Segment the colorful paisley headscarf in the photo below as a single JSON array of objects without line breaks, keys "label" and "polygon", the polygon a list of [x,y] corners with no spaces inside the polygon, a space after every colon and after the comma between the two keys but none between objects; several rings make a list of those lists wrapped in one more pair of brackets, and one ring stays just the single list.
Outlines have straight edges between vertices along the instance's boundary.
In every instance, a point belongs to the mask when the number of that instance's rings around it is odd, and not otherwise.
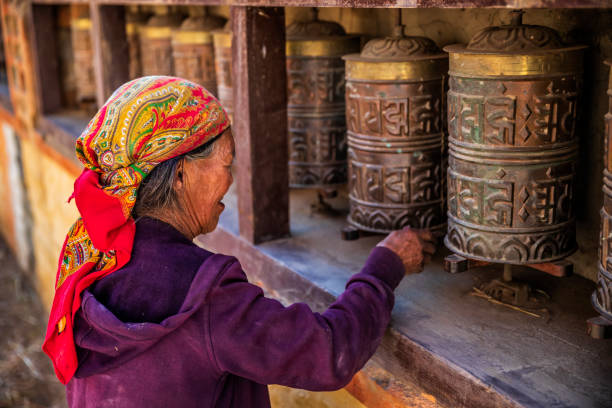
[{"label": "colorful paisley headscarf", "polygon": [[86,168],[75,182],[73,196],[81,216],[69,231],[60,256],[56,282],[56,290],[43,349],[53,361],[56,374],[64,385],[74,376],[78,364],[73,334],[73,319],[80,305],[82,291],[94,282],[124,266],[130,260],[136,226],[130,214],[136,201],[138,186],[157,164],[190,151],[202,145],[227,129],[230,123],[227,115],[217,100],[201,86],[179,78],[156,76],[136,79],[120,86],[93,118],[76,142],[76,155]]}]

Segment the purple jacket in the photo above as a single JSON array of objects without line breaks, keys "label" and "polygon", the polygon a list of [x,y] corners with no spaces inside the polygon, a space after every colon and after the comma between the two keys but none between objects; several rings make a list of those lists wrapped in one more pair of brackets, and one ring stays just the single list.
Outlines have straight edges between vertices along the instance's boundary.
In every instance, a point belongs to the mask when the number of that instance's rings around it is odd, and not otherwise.
[{"label": "purple jacket", "polygon": [[362,271],[351,278],[344,293],[322,314],[312,312],[306,304],[299,303],[285,307],[275,300],[264,297],[260,288],[248,282],[239,262],[234,257],[211,253],[198,247],[168,224],[149,218],[141,218],[137,223],[135,242],[131,260],[126,266],[92,285],[83,295],[81,308],[75,317],[75,338],[78,348],[79,367],[75,376],[66,386],[69,407],[165,407],[269,407],[269,398],[266,384],[277,384],[311,390],[334,390],[345,386],[375,351],[389,322],[394,300],[393,291],[403,276],[403,266],[398,256],[386,248],[375,247]]}]

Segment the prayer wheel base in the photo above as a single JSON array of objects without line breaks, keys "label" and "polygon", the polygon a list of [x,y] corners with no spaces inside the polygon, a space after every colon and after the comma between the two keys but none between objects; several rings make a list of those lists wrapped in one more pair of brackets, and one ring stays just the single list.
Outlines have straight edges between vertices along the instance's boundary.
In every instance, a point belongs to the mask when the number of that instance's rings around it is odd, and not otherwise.
[{"label": "prayer wheel base", "polygon": [[311,214],[317,213],[322,214],[329,216],[337,216],[342,215],[343,211],[335,208],[330,202],[326,201],[326,199],[332,199],[337,197],[337,190],[317,190],[317,201],[313,202],[310,207],[311,211]]},{"label": "prayer wheel base", "polygon": [[[445,257],[444,270],[449,273],[458,273],[467,271],[474,268],[495,264],[492,262],[469,258],[456,254],[452,254]],[[540,263],[521,265],[533,269],[541,271],[556,277],[565,277],[573,275],[573,263],[567,260],[560,260],[554,262],[544,263]]]},{"label": "prayer wheel base", "polygon": [[597,339],[607,339],[612,338],[612,321],[609,320],[602,316],[598,316],[587,320],[587,332],[592,338]]},{"label": "prayer wheel base", "polygon": [[528,283],[512,281],[507,282],[502,279],[494,279],[482,286],[482,291],[486,294],[497,300],[517,306],[525,306],[530,303],[531,293],[534,292]]},{"label": "prayer wheel base", "polygon": [[342,240],[351,241],[356,240],[364,236],[362,231],[355,227],[351,225],[348,225],[341,230],[341,238]]},{"label": "prayer wheel base", "polygon": [[[529,283],[514,279],[511,264],[504,264],[502,277],[494,278],[473,287],[471,294],[498,305],[502,305],[535,317],[542,317],[541,312],[545,315],[549,315],[548,310],[544,307],[551,297],[544,291],[536,288]],[[460,271],[469,267],[486,266],[487,262],[479,261],[470,265],[469,260],[454,255],[445,259],[445,268],[451,267],[451,271]],[[549,265],[549,269],[554,268]]]}]

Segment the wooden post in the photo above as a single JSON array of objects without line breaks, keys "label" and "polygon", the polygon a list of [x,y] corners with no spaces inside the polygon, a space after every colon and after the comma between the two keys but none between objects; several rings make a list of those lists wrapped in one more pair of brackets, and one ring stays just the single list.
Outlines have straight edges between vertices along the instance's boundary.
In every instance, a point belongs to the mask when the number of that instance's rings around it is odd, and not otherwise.
[{"label": "wooden post", "polygon": [[34,4],[32,7],[32,32],[34,39],[32,50],[34,57],[36,68],[36,74],[35,78],[38,90],[37,95],[39,109],[43,114],[55,112],[61,109],[61,98],[59,57],[59,53],[57,48],[56,29],[56,21],[55,6]]},{"label": "wooden post", "polygon": [[287,138],[287,112],[284,9],[275,7],[231,7],[233,37],[232,41],[234,117],[233,130],[236,142],[238,204],[240,236],[255,244],[289,235],[289,205]]},{"label": "wooden post", "polygon": [[129,80],[129,59],[128,45],[125,27],[126,27],[125,6],[103,6],[93,2],[90,6],[90,15],[92,22],[92,34],[96,88],[96,97],[98,106],[102,106],[115,89]]}]

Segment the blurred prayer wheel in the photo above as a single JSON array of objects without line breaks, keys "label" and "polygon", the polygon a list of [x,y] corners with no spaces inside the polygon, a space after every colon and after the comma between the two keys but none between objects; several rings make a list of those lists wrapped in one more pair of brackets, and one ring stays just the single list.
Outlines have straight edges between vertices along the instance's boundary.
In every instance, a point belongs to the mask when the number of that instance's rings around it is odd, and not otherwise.
[{"label": "blurred prayer wheel", "polygon": [[89,7],[81,5],[71,5],[71,12],[72,16],[71,23],[72,44],[74,57],[74,70],[76,90],[76,102],[83,108],[94,108],[96,95],[93,60],[93,54],[91,34],[91,21],[89,17]]},{"label": "blurred prayer wheel", "polygon": [[403,33],[404,25],[398,25],[392,37],[370,40],[360,53],[345,56],[346,64],[346,112],[348,135],[348,163],[350,211],[347,222],[361,230],[383,233],[409,226],[428,229],[443,233],[445,227],[444,130],[443,122],[446,74],[448,70],[448,55],[440,50],[431,39],[420,37],[406,37]]},{"label": "blurred prayer wheel", "polygon": [[[592,303],[597,312],[612,324],[612,70],[609,79],[609,88],[607,92],[609,99],[609,111],[605,116],[605,164],[603,182],[604,204],[601,210],[601,234],[599,256],[599,271],[596,291],[592,294]],[[606,64],[612,65],[612,61],[606,61]]]},{"label": "blurred prayer wheel", "polygon": [[142,76],[141,50],[140,47],[140,33],[141,29],[146,23],[148,19],[147,15],[139,10],[139,6],[129,6],[126,25],[126,34],[128,46],[129,58],[129,78],[132,79]]},{"label": "blurred prayer wheel", "polygon": [[172,48],[174,63],[174,75],[184,78],[201,85],[217,96],[217,89],[215,71],[215,58],[214,53],[212,31],[223,26],[225,19],[216,16],[206,15],[204,7],[192,7],[190,11],[190,15],[172,35]]},{"label": "blurred prayer wheel", "polygon": [[215,61],[215,67],[217,86],[217,95],[223,106],[231,118],[233,114],[232,77],[232,50],[231,48],[232,42],[231,21],[228,21],[223,29],[214,31],[213,34]]},{"label": "blurred prayer wheel", "polygon": [[355,36],[347,36],[343,28],[337,23],[317,20],[316,15],[313,21],[292,23],[287,29],[286,55],[287,59],[289,164],[289,182],[291,187],[309,187],[323,189],[346,183],[346,135],[344,69],[343,55],[359,51],[359,38]]},{"label": "blurred prayer wheel", "polygon": [[180,25],[181,17],[175,14],[171,14],[167,6],[155,6],[155,15],[151,17],[145,26],[141,28],[140,34],[141,52],[142,74],[146,76],[153,75],[174,75],[174,70],[172,52],[172,32]]},{"label": "blurred prayer wheel", "polygon": [[508,264],[527,264],[551,262],[568,256],[576,249],[573,199],[578,146],[575,130],[577,102],[581,84],[583,46],[565,47],[556,31],[546,27],[522,24],[521,12],[514,12],[512,24],[487,28],[475,35],[467,46],[455,45],[443,48],[450,54],[448,105],[449,156],[448,179],[448,229],[445,242],[450,250],[464,257]]}]

